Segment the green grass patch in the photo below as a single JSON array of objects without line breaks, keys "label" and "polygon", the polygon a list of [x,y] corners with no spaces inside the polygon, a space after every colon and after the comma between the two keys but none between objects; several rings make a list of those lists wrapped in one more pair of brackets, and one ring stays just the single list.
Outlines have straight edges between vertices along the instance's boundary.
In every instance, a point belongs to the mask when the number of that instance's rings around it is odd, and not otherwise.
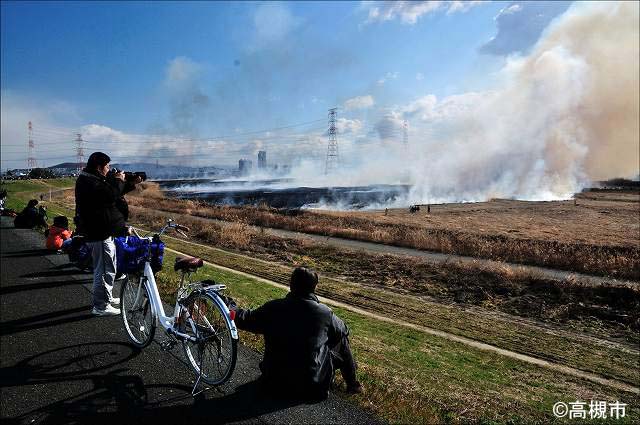
[{"label": "green grass patch", "polygon": [[[513,318],[493,314],[477,309],[469,309],[434,302],[419,297],[390,292],[384,289],[368,287],[323,276],[317,291],[320,295],[389,317],[448,332],[507,349],[631,383],[637,386],[640,380],[637,366],[639,359],[638,353],[600,342],[577,334],[546,329],[525,321],[514,322]],[[204,247],[176,239],[165,238],[170,247],[220,265],[287,285],[292,268],[209,247]]]},{"label": "green grass patch", "polygon": [[[554,419],[551,408],[554,402],[602,400],[611,402],[619,400],[628,404],[626,417],[614,423],[633,423],[640,420],[637,398],[630,394],[557,373],[496,354],[489,353],[401,326],[380,321],[340,308],[333,308],[334,312],[346,321],[351,330],[351,342],[359,368],[358,373],[367,390],[366,394],[349,397],[354,401],[390,422],[399,423],[438,423],[476,421],[483,423],[546,423]],[[271,299],[282,297],[286,294],[285,290],[234,273],[205,266],[194,276],[198,279],[208,278],[227,285],[227,291],[243,308],[254,308]],[[178,277],[171,267],[176,254],[165,252],[165,270],[158,274],[159,287],[166,301],[173,303]],[[262,338],[242,331],[241,342],[261,351]]]},{"label": "green grass patch", "polygon": [[52,223],[54,217],[60,215],[64,215],[70,218],[73,217],[74,210],[54,199],[49,202],[49,190],[56,191],[67,188],[73,188],[75,183],[75,178],[60,178],[60,179],[3,181],[0,186],[0,190],[7,189],[7,196],[5,208],[12,209],[19,213],[25,207],[30,199],[40,200],[40,194],[45,195],[42,204],[47,207],[48,222]]},{"label": "green grass patch", "polygon": [[56,188],[61,189],[75,187],[76,177],[63,177],[65,178],[50,179],[42,180],[43,184]]}]

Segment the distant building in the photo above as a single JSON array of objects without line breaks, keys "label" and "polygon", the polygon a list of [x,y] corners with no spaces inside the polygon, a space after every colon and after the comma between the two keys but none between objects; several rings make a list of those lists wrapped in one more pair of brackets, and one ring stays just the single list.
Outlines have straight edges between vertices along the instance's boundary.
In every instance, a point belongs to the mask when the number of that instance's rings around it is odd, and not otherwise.
[{"label": "distant building", "polygon": [[247,175],[251,173],[252,169],[252,161],[250,160],[244,159],[240,159],[239,162],[239,174],[242,175]]},{"label": "distant building", "polygon": [[266,151],[259,151],[258,154],[258,164],[257,162],[258,169],[262,170],[266,169],[267,165],[266,155]]}]

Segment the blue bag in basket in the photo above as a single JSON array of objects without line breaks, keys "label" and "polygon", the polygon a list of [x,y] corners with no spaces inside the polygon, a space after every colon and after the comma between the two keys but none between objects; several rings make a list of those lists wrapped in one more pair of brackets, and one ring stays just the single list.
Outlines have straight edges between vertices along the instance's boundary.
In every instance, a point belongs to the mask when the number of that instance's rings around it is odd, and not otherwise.
[{"label": "blue bag in basket", "polygon": [[[132,236],[120,237],[115,238],[117,265],[118,273],[133,273],[143,271],[149,244],[150,242],[146,239],[142,239]],[[155,241],[151,243],[151,267],[154,272],[161,270],[163,261],[164,245],[161,241]]]}]

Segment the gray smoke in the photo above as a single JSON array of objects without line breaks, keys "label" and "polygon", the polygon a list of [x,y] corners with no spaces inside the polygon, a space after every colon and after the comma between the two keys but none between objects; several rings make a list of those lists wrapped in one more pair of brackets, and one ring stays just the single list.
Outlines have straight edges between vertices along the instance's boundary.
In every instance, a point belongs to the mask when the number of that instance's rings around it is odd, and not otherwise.
[{"label": "gray smoke", "polygon": [[342,172],[330,177],[325,183],[332,184],[409,183],[412,187],[409,197],[399,203],[484,200],[494,197],[513,197],[530,200],[567,198],[592,181],[621,176],[637,176],[639,168],[638,43],[639,4],[635,2],[576,3],[549,26],[528,55],[511,57],[500,74],[502,85],[491,92],[467,93],[440,99],[430,94],[396,110],[411,122],[410,147],[404,148],[391,115],[384,116],[376,127],[384,143],[368,146],[352,156],[360,158],[357,163],[344,156]]}]

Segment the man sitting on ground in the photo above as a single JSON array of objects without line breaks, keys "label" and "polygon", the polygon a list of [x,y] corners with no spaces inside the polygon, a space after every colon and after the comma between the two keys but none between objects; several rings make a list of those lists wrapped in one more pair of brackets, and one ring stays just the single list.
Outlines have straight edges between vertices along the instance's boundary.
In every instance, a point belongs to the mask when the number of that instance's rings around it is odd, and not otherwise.
[{"label": "man sitting on ground", "polygon": [[35,209],[39,202],[35,199],[31,199],[28,203],[26,207],[18,214],[14,220],[14,227],[19,228],[32,229],[36,227],[45,228],[47,227],[46,216],[46,209]]},{"label": "man sitting on ground", "polygon": [[318,274],[310,269],[298,267],[293,271],[290,283],[290,292],[285,298],[273,300],[254,310],[236,309],[235,324],[241,329],[264,335],[265,343],[264,358],[260,365],[264,387],[271,393],[287,396],[294,396],[312,400],[321,400],[326,398],[334,377],[334,368],[340,369],[349,393],[362,393],[362,387],[356,378],[356,365],[349,346],[348,329],[342,320],[335,315],[328,307],[320,303],[314,292],[318,281]]}]

